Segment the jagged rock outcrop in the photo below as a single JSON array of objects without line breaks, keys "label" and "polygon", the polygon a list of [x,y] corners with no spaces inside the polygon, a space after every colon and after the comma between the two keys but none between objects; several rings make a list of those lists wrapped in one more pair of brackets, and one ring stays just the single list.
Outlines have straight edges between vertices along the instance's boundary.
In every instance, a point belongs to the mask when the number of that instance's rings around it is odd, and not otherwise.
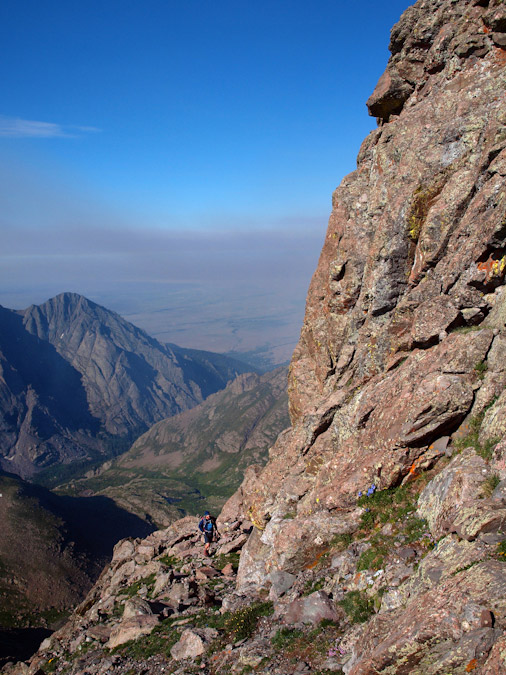
[{"label": "jagged rock outcrop", "polygon": [[[386,489],[432,464],[442,452],[434,443],[441,437],[456,433],[464,420],[481,415],[489,406],[481,433],[487,434],[500,406],[505,385],[504,368],[493,355],[504,348],[504,277],[506,270],[506,124],[504,101],[506,86],[505,52],[494,36],[504,12],[504,3],[467,1],[447,2],[426,0],[408,9],[392,32],[390,64],[368,103],[371,113],[379,117],[379,127],[366,138],[359,153],[357,170],[345,178],[333,197],[333,209],[323,250],[309,292],[301,338],[291,363],[289,391],[293,430],[274,445],[269,463],[245,498],[252,517],[264,531],[259,540],[258,557],[274,566],[280,555],[287,564],[283,543],[286,511],[295,511],[302,523],[323,511],[341,522],[341,528],[352,529],[348,514],[353,511],[357,492],[372,483]],[[301,545],[293,555],[302,558]]]},{"label": "jagged rock outcrop", "polygon": [[109,454],[108,445],[114,445],[114,438],[134,439],[155,422],[195,406],[209,395],[226,386],[227,382],[251,368],[219,354],[184,349],[174,345],[163,345],[116,314],[74,293],[64,293],[40,305],[17,312],[0,307],[0,422],[2,433],[0,448],[0,467],[26,477],[43,468],[57,463]]},{"label": "jagged rock outcrop", "polygon": [[[473,673],[495,675],[506,672],[506,443],[504,422],[506,322],[506,6],[501,0],[417,0],[392,30],[389,65],[367,105],[380,124],[362,144],[356,169],[335,192],[327,237],[309,292],[301,338],[292,360],[289,391],[292,428],[279,435],[264,469],[250,467],[238,492],[224,505],[219,522],[233,533],[254,526],[241,550],[236,588],[226,590],[214,605],[209,590],[199,593],[200,602],[219,609],[229,623],[214,623],[219,634],[207,648],[189,606],[181,624],[197,636],[202,668],[209,673],[246,672],[278,673],[343,672],[347,675],[437,675]],[[139,656],[138,666],[154,672],[188,673],[199,667],[190,653],[184,665],[158,651],[156,656]],[[65,672],[69,657],[57,637],[26,669],[32,673],[52,655],[61,660],[56,672]],[[183,540],[171,543],[171,554],[184,559],[193,554],[182,523],[174,525]],[[89,673],[105,672],[104,654],[94,641],[95,652],[81,661]],[[113,561],[108,585],[94,591],[107,601],[109,590],[123,574]],[[110,672],[127,673],[131,652],[108,665]],[[141,547],[127,553],[122,569],[132,575]],[[164,623],[167,639],[180,639],[180,627]],[[252,620],[245,638],[234,629],[248,618]],[[267,611],[260,601],[268,597],[277,603]],[[192,598],[188,580],[180,597]],[[152,563],[157,549],[147,541]],[[92,595],[86,611],[100,599]],[[316,616],[329,619],[315,626]],[[206,624],[216,615],[208,609]]]}]

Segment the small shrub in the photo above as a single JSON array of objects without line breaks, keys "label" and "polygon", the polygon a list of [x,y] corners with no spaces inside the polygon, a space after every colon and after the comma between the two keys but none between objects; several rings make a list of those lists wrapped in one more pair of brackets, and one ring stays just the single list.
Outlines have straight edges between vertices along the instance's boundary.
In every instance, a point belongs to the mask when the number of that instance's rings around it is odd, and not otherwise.
[{"label": "small shrub", "polygon": [[487,439],[484,443],[479,445],[477,452],[482,458],[488,461],[492,459],[493,453],[494,448],[501,439],[498,437],[492,437],[494,438]]},{"label": "small shrub", "polygon": [[476,363],[474,367],[475,372],[478,374],[479,379],[483,379],[488,369],[488,365],[485,361],[481,361],[481,362]]},{"label": "small shrub", "polygon": [[366,510],[361,514],[361,528],[367,530],[371,530],[378,523],[385,524],[388,522],[394,522],[415,510],[415,498],[412,492],[408,486],[400,486],[395,488],[390,488],[383,490],[367,491],[371,494],[362,495],[361,492],[356,504],[360,506],[365,506]]},{"label": "small shrub", "polygon": [[154,573],[150,575],[139,580],[121,591],[121,594],[125,595],[128,597],[132,597],[138,594],[141,588],[145,585],[148,589],[148,596],[151,591],[155,583],[155,579],[156,575]]},{"label": "small shrub", "polygon": [[342,607],[353,623],[365,623],[374,612],[374,600],[371,598],[363,591],[354,590],[347,593],[344,598],[337,603]]},{"label": "small shrub", "polygon": [[497,550],[497,554],[499,558],[506,561],[506,540],[504,540],[498,544]]},{"label": "small shrub", "polygon": [[168,567],[175,569],[179,569],[182,565],[183,564],[181,560],[175,556],[174,555],[168,556],[170,555],[165,555],[159,558],[160,562]]},{"label": "small shrub", "polygon": [[240,557],[240,553],[236,552],[225,554],[221,554],[214,560],[214,565],[217,569],[222,570],[227,564],[231,563],[235,571],[237,571],[239,564]]},{"label": "small shrub", "polygon": [[482,329],[483,325],[468,325],[464,326],[460,326],[453,328],[450,329],[450,332],[455,333],[462,334],[466,334],[470,332],[474,332]]},{"label": "small shrub", "polygon": [[481,489],[481,496],[487,498],[491,496],[495,489],[499,484],[501,480],[500,476],[496,473],[492,473],[482,484]]},{"label": "small shrub", "polygon": [[127,642],[118,646],[111,650],[112,654],[121,653],[137,660],[142,660],[154,655],[161,654],[170,657],[170,650],[180,638],[180,633],[172,627],[172,622],[177,619],[169,618],[157,625],[150,634]]},{"label": "small shrub", "polygon": [[468,424],[469,432],[464,436],[457,439],[454,443],[455,447],[460,451],[468,447],[472,447],[475,451],[487,461],[491,459],[493,449],[500,439],[495,437],[488,439],[481,445],[479,438],[481,427],[487,410],[493,406],[496,399],[493,399],[481,412],[470,419]]},{"label": "small shrub", "polygon": [[251,637],[255,630],[260,616],[270,616],[273,612],[273,606],[272,602],[263,602],[244,607],[229,615],[225,621],[225,630],[237,640]]},{"label": "small shrub", "polygon": [[313,581],[311,580],[306,581],[304,588],[303,595],[305,596],[309,595],[314,592],[318,591],[322,589],[325,583],[325,579],[324,578]]},{"label": "small shrub", "polygon": [[273,647],[280,650],[285,648],[303,636],[304,634],[301,630],[293,628],[284,627],[279,629],[274,636],[271,641]]},{"label": "small shrub", "polygon": [[357,571],[372,570],[377,570],[383,567],[384,561],[389,552],[388,547],[379,543],[377,544],[373,544],[365,551],[360,556],[357,565]]},{"label": "small shrub", "polygon": [[451,573],[452,577],[460,573],[461,572],[469,570],[471,568],[476,565],[482,561],[476,560],[464,566],[458,568]]},{"label": "small shrub", "polygon": [[353,535],[350,533],[345,533],[341,534],[335,535],[334,536],[329,543],[332,548],[336,548],[339,550],[345,550],[352,543],[353,539]]}]

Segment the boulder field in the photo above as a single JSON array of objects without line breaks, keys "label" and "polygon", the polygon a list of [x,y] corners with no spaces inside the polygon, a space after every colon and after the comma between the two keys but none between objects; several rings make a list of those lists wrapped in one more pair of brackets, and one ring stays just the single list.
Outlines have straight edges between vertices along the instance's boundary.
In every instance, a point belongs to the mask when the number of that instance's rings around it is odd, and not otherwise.
[{"label": "boulder field", "polygon": [[335,190],[327,235],[309,291],[301,337],[291,363],[289,379],[291,426],[278,437],[265,467],[250,467],[239,490],[226,503],[219,519],[223,536],[211,561],[200,558],[195,519],[185,519],[143,540],[123,540],[98,582],[66,626],[49,638],[29,664],[6,667],[6,672],[111,673],[344,673],[348,675],[461,674],[497,675],[506,672],[506,104],[506,6],[502,0],[420,0],[403,14],[391,34],[389,64],[367,104],[379,126],[363,141],[355,170]]}]

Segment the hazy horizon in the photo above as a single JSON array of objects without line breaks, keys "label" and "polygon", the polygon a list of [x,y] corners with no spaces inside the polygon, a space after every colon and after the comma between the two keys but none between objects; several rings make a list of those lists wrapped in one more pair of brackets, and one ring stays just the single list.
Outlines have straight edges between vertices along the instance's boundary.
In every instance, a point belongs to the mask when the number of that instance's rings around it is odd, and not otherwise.
[{"label": "hazy horizon", "polygon": [[161,340],[216,351],[268,349],[286,361],[298,338],[308,285],[320,253],[331,208],[331,194],[346,173],[353,171],[361,142],[377,122],[367,114],[365,103],[387,63],[386,36],[409,2],[394,0],[382,5],[366,0],[358,6],[326,0],[316,4],[301,0],[249,3],[221,0],[211,3],[156,0],[147,7],[133,1],[46,3],[27,6],[8,0],[0,6],[2,33],[1,77],[8,95],[0,109],[0,304],[17,309],[37,304],[63,291],[74,291],[113,309]]}]

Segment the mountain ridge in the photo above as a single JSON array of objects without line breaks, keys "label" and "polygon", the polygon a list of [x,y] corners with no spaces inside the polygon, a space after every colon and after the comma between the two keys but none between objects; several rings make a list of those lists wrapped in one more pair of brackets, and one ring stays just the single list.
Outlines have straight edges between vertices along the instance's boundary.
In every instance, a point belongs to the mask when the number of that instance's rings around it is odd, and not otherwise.
[{"label": "mountain ridge", "polygon": [[261,466],[266,463],[268,450],[281,430],[289,424],[286,389],[287,368],[280,368],[266,374],[245,373],[230,382],[225,389],[210,395],[206,400],[191,409],[157,423],[135,441],[129,450],[113,461],[109,461],[83,478],[58,486],[58,493],[103,495],[112,498],[119,506],[160,527],[165,527],[185,513],[197,513],[205,507],[218,512],[226,500],[237,488],[248,465],[254,463]]},{"label": "mountain ridge", "polygon": [[[242,372],[250,371],[251,367],[223,356],[162,344],[118,315],[77,294],[63,293],[42,304],[18,311],[2,308],[0,315],[3,327],[0,342],[2,365],[0,384],[4,406],[2,423],[6,432],[1,447],[0,466],[26,477],[45,467],[77,458],[97,458],[106,452],[107,439],[135,438],[155,422],[195,405]],[[72,415],[62,413],[74,405],[78,423],[72,427]],[[6,354],[16,358],[14,365],[10,364]],[[24,355],[19,352],[20,344],[26,349]],[[63,408],[61,413],[54,409],[56,404]],[[62,421],[66,416],[69,420],[70,427]]]}]

